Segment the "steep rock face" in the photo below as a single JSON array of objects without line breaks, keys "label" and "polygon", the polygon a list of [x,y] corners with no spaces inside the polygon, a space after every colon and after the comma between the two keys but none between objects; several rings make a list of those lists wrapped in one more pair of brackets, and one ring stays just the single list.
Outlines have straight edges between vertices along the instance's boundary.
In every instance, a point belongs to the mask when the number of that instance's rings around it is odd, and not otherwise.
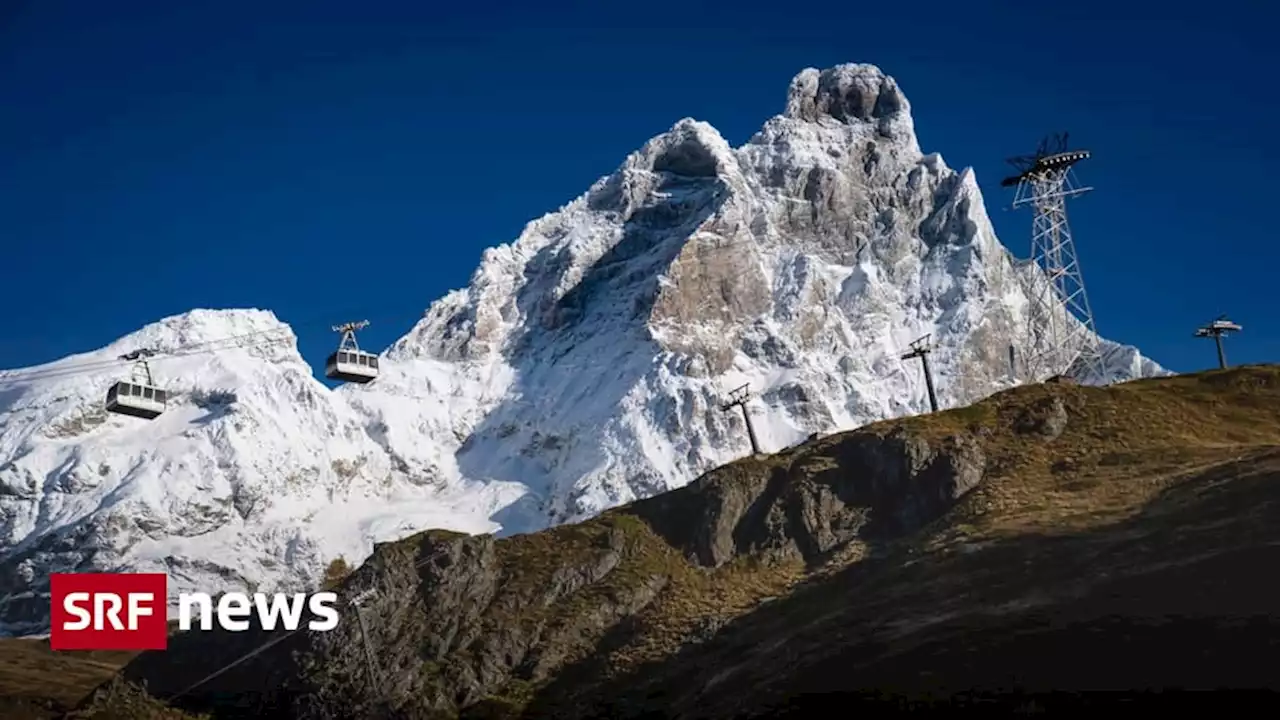
[{"label": "steep rock face", "polygon": [[[765,451],[777,451],[805,437],[928,408],[920,368],[900,357],[910,341],[929,332],[937,346],[930,359],[944,406],[966,403],[1011,384],[1007,348],[1028,342],[1026,282],[1036,271],[1011,257],[993,234],[973,172],[956,172],[918,147],[907,100],[892,79],[868,64],[800,72],[789,89],[784,111],[736,150],[706,123],[685,119],[643,146],[581,197],[529,225],[515,242],[487,250],[468,286],[436,301],[418,324],[383,353],[381,378],[368,386],[330,391],[310,378],[285,325],[259,311],[196,312],[160,322],[101,350],[0,379],[0,601],[0,618],[11,625],[41,615],[43,577],[59,568],[167,569],[173,591],[257,585],[288,589],[313,583],[326,560],[341,554],[356,562],[378,543],[430,526],[471,532],[535,530],[668,490],[749,452],[742,416],[721,410],[726,391],[748,382],[758,397],[748,406]],[[125,369],[115,356],[150,344],[179,353],[156,362],[177,398],[173,410],[151,423],[107,417],[98,409],[105,387]],[[1164,373],[1130,347],[1104,342],[1109,381]],[[206,344],[201,354],[179,354],[192,343],[278,331],[282,345]],[[232,391],[234,409],[217,410],[196,386]]]},{"label": "steep rock face", "polygon": [[637,510],[662,536],[700,566],[718,568],[742,556],[817,558],[857,537],[872,543],[909,534],[938,516],[981,481],[986,461],[982,448],[966,435],[952,436],[936,447],[924,438],[898,431],[886,437],[865,432],[817,444],[805,458],[774,467],[771,473],[753,472],[726,482],[733,471],[727,468],[696,481],[680,492],[661,495],[638,505]]},{"label": "steep rock face", "polygon": [[[869,65],[846,65],[823,71],[805,70],[792,82],[784,114],[771,119],[744,147],[733,151],[710,126],[686,119],[652,141],[566,209],[533,223],[515,244],[488,252],[470,288],[439,303],[394,351],[450,361],[492,363],[512,378],[505,398],[493,405],[456,456],[463,475],[524,482],[531,495],[503,518],[508,527],[528,528],[587,516],[618,503],[680,485],[701,472],[747,451],[741,418],[719,410],[727,389],[748,382],[763,400],[751,409],[765,449],[774,451],[815,433],[927,408],[920,368],[900,357],[910,341],[928,332],[937,344],[932,360],[943,405],[965,404],[1010,384],[1009,349],[1030,343],[1025,285],[1035,270],[1014,260],[993,234],[973,172],[950,170],[939,156],[919,152],[908,103],[893,80]],[[1133,349],[1103,341],[1110,382],[1164,372]]]}]

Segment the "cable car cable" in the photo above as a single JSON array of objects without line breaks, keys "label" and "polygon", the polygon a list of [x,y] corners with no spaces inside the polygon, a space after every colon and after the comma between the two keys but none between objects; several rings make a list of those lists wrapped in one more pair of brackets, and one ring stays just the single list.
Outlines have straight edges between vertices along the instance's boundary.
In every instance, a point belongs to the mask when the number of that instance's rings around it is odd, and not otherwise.
[{"label": "cable car cable", "polygon": [[[125,360],[121,358],[105,359],[96,360],[51,367],[37,366],[30,369],[15,369],[0,373],[0,386],[27,381],[92,374],[137,361]],[[159,351],[147,360],[151,363],[177,357],[183,357],[217,351],[256,347],[286,341],[286,337],[272,338],[265,342],[239,344],[245,339],[274,332],[281,332],[280,327],[275,329],[222,338],[210,341],[181,346],[170,351]],[[52,365],[57,362],[45,364]]]},{"label": "cable car cable", "polygon": [[[170,350],[158,350],[155,360],[199,354],[212,346],[238,342],[250,338],[273,333],[286,333],[285,337],[278,338],[278,342],[285,342],[291,338],[298,339],[294,328],[314,328],[331,325],[331,320],[324,320],[317,316],[290,323],[280,321],[280,326],[178,346]],[[0,386],[28,379],[41,379],[92,372],[122,365],[128,362],[117,358],[108,359],[104,358],[58,365],[60,359],[32,367],[0,370]],[[258,342],[242,346],[246,348],[259,347]],[[231,349],[235,349],[241,345],[234,345]]]},{"label": "cable car cable", "polygon": [[[164,698],[164,702],[170,703],[231,669],[300,632],[307,628],[300,627],[287,631],[282,635],[269,640],[224,665],[177,693]],[[420,570],[435,561],[431,559],[415,561],[412,570]],[[346,599],[343,607],[350,607],[354,605],[351,599]]]}]

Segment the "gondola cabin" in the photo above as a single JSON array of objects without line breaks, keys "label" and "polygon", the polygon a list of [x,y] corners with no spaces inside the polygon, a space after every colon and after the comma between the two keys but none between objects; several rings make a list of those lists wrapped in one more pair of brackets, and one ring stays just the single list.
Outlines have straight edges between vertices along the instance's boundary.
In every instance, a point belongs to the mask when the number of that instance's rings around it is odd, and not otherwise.
[{"label": "gondola cabin", "polygon": [[111,412],[149,420],[158,416],[164,412],[167,400],[166,390],[139,383],[118,381],[107,392],[106,409]]},{"label": "gondola cabin", "polygon": [[375,379],[378,374],[378,357],[374,354],[356,350],[348,350],[340,349],[329,356],[326,362],[325,374],[328,378],[347,382],[366,383]]}]

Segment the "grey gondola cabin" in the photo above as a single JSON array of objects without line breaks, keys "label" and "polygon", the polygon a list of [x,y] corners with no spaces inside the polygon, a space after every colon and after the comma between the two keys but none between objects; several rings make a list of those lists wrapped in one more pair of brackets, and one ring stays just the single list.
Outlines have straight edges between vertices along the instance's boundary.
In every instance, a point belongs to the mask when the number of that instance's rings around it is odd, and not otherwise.
[{"label": "grey gondola cabin", "polygon": [[325,376],[331,379],[357,383],[368,383],[377,377],[379,364],[377,355],[360,350],[354,333],[370,324],[365,320],[334,326],[333,330],[341,334],[339,346],[335,352],[328,357],[325,366]]},{"label": "grey gondola cabin", "polygon": [[329,356],[326,362],[325,374],[328,378],[347,382],[366,383],[375,379],[378,374],[378,357],[374,354],[354,349],[340,349]]},{"label": "grey gondola cabin", "polygon": [[145,384],[134,382],[118,381],[107,391],[106,409],[111,412],[149,420],[158,416],[164,412],[167,400],[167,394],[165,390]]}]

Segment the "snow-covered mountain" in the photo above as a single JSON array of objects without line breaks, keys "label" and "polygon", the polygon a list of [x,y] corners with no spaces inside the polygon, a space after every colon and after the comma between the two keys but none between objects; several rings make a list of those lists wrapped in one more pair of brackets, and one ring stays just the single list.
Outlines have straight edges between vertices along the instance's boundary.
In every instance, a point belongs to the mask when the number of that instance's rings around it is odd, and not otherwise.
[{"label": "snow-covered mountain", "polygon": [[[37,629],[47,613],[42,584],[50,571],[95,569],[167,571],[172,592],[255,586],[284,589],[312,585],[329,559],[362,560],[373,544],[433,526],[472,532],[522,532],[576,519],[686,483],[702,472],[750,452],[741,414],[720,409],[728,391],[747,382],[758,396],[749,406],[764,451],[778,450],[809,436],[928,409],[920,364],[900,357],[913,339],[930,332],[936,347],[930,358],[943,406],[967,403],[1011,384],[1008,350],[1030,338],[1026,285],[1037,270],[1011,256],[994,235],[973,172],[950,170],[939,155],[920,152],[907,100],[892,79],[868,64],[802,71],[791,83],[785,110],[736,150],[706,123],[682,119],[567,206],[531,223],[514,243],[487,250],[469,285],[436,301],[418,324],[382,354],[380,379],[364,387],[325,388],[298,354],[292,330],[266,310],[199,310],[160,321],[97,351],[0,376],[0,598],[0,619],[9,633]],[[104,413],[103,393],[130,368],[118,356],[145,346],[162,353],[150,366],[173,396],[168,411],[151,422]],[[1134,348],[1104,341],[1109,381],[1166,373]]]}]

